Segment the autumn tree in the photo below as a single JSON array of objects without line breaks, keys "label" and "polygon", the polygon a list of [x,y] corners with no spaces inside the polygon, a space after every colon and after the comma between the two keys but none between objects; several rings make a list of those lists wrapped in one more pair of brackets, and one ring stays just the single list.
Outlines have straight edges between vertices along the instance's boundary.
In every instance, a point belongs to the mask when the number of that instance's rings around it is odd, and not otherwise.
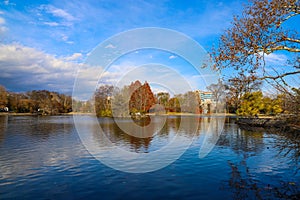
[{"label": "autumn tree", "polygon": [[129,91],[130,95],[143,85],[141,83],[139,80],[135,80],[137,81],[131,83],[129,86]]},{"label": "autumn tree", "polygon": [[55,114],[56,112],[54,111],[55,109],[53,104],[51,100],[52,99],[50,91],[44,90],[32,90],[34,91],[27,92],[26,96],[30,96],[28,97],[35,102],[34,109],[35,111],[39,111],[44,114]]},{"label": "autumn tree", "polygon": [[29,99],[27,95],[23,93],[17,93],[9,92],[8,97],[8,104],[7,104],[10,111],[16,112],[20,112],[22,113],[27,112],[31,112],[32,111],[34,106],[34,102],[33,101]]},{"label": "autumn tree", "polygon": [[130,112],[141,112],[143,113],[148,112],[152,105],[153,106],[155,103],[155,98],[148,83],[146,81],[143,85],[134,90],[135,91],[131,93],[130,101],[129,102],[129,106]]},{"label": "autumn tree", "polygon": [[173,96],[175,97],[170,98],[168,102],[169,107],[169,111],[174,112],[196,113],[200,113],[201,101],[200,97],[198,92],[189,91],[183,94],[177,94]]},{"label": "autumn tree", "polygon": [[262,92],[255,92],[251,93],[247,93],[242,96],[241,101],[241,106],[238,108],[237,113],[238,115],[247,116],[253,116],[258,115],[263,108],[263,97]]},{"label": "autumn tree", "polygon": [[181,96],[183,95],[175,95],[174,97],[170,98],[168,103],[169,107],[169,111],[172,112],[181,112],[181,108],[180,103],[182,97]]},{"label": "autumn tree", "polygon": [[72,97],[68,95],[63,94],[59,94],[59,106],[60,104],[59,112],[62,113],[67,113],[72,111]]},{"label": "autumn tree", "polygon": [[19,98],[17,94],[16,93],[12,93],[10,92],[8,96],[8,107],[10,111],[17,112],[18,110],[18,104]]},{"label": "autumn tree", "polygon": [[95,92],[94,97],[95,103],[95,107],[96,115],[99,116],[108,117],[112,116],[111,105],[111,97],[113,96],[114,86],[110,85],[101,85]]},{"label": "autumn tree", "polygon": [[167,111],[169,106],[168,103],[170,98],[170,94],[166,92],[160,92],[156,94],[157,103],[161,105],[162,105]]},{"label": "autumn tree", "polygon": [[280,97],[272,98],[268,97],[264,97],[262,92],[261,91],[257,91],[255,92],[251,92],[253,93],[248,92],[243,95],[241,99],[241,104],[239,108],[237,110],[237,114],[243,116],[256,116],[260,114],[275,115],[280,113],[283,111],[282,106],[282,101]]},{"label": "autumn tree", "polygon": [[0,85],[0,109],[6,107],[8,103],[7,93],[8,94],[4,86]]},{"label": "autumn tree", "polygon": [[262,114],[271,115],[275,115],[283,112],[283,102],[282,95],[278,95],[274,97],[263,97],[263,109],[260,110],[261,115]]}]

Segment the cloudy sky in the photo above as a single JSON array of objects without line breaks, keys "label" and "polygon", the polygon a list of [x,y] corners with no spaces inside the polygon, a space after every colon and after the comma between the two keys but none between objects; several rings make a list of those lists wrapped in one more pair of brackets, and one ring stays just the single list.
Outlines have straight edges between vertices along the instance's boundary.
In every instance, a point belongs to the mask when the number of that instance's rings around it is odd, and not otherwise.
[{"label": "cloudy sky", "polygon": [[[88,0],[84,1],[70,0],[50,0],[46,1],[30,0],[0,0],[0,84],[5,86],[10,91],[23,91],[43,89],[61,92],[71,93],[79,68],[87,68],[86,62],[97,46],[117,34],[133,29],[147,27],[157,27],[171,29],[184,34],[197,42],[205,49],[211,48],[212,44],[217,42],[218,37],[224,29],[228,28],[233,15],[241,13],[242,4],[248,2],[241,0],[226,1],[206,0],[181,1],[173,0],[126,0],[122,1],[116,0]],[[161,51],[150,49],[141,49],[121,56],[111,64],[109,69],[101,66],[88,72],[90,80],[96,78],[101,83],[107,83],[119,80],[123,76],[139,66],[149,63],[160,63],[173,69],[187,80],[193,89],[204,87],[199,79],[200,74],[183,58],[171,52]],[[268,58],[275,62],[284,61],[286,55],[273,55]],[[148,80],[147,72],[139,73],[137,79],[144,81]],[[106,49],[115,49],[114,44],[107,44]],[[127,42],[129,45],[140,38],[134,38]],[[163,72],[152,73],[148,76],[158,76]],[[103,73],[99,80],[98,73]],[[168,80],[173,79],[168,76]]]}]

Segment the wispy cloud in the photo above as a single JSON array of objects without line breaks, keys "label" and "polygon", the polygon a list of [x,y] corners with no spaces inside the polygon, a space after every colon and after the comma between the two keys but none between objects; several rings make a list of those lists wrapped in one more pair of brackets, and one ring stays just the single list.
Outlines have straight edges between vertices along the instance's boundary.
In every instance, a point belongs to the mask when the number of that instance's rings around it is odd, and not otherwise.
[{"label": "wispy cloud", "polygon": [[49,5],[45,5],[40,7],[46,11],[46,12],[51,14],[56,17],[59,17],[67,21],[74,21],[75,19],[75,17],[74,17],[66,11],[62,9],[54,7],[55,6]]},{"label": "wispy cloud", "polygon": [[176,56],[173,55],[169,56],[169,59],[174,59],[178,57]]},{"label": "wispy cloud", "polygon": [[13,6],[17,4],[13,3],[12,3],[8,0],[4,0],[3,3],[5,6],[12,5],[13,5]]},{"label": "wispy cloud", "polygon": [[56,7],[52,5],[40,5],[37,9],[33,9],[33,11],[32,11],[38,18],[39,23],[53,27],[62,26],[72,26],[74,22],[76,19],[74,16],[65,10]]},{"label": "wispy cloud", "polygon": [[59,23],[55,22],[44,22],[44,24],[50,26],[55,27],[61,25]]}]

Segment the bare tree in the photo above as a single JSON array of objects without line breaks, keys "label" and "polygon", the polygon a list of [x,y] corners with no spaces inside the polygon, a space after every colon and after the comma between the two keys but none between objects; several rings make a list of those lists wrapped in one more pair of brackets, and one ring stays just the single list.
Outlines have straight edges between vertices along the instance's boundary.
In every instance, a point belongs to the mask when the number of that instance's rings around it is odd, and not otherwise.
[{"label": "bare tree", "polygon": [[240,106],[242,96],[246,94],[246,93],[250,93],[259,90],[262,83],[260,80],[258,80],[256,76],[252,75],[247,76],[241,73],[236,76],[236,77],[229,79],[226,85],[226,103],[227,108],[230,113],[235,113]]},{"label": "bare tree", "polygon": [[[233,68],[237,73],[250,74],[254,74],[261,80],[265,80],[273,84],[282,91],[291,92],[291,86],[286,79],[288,77],[300,75],[300,38],[299,33],[295,30],[289,30],[282,24],[300,14],[300,4],[298,0],[252,0],[249,5],[245,6],[242,16],[235,16],[231,28],[227,29],[220,39],[218,48],[214,49],[212,53],[215,64],[215,68],[220,70],[224,69]],[[278,52],[287,52],[291,57],[287,64],[282,65],[280,70],[275,70],[275,68],[266,64],[265,60],[266,56]]]},{"label": "bare tree", "polygon": [[220,78],[218,81],[218,83],[207,86],[207,90],[209,90],[211,92],[216,105],[215,112],[217,113],[221,111],[222,113],[225,103],[225,86],[221,80]]}]

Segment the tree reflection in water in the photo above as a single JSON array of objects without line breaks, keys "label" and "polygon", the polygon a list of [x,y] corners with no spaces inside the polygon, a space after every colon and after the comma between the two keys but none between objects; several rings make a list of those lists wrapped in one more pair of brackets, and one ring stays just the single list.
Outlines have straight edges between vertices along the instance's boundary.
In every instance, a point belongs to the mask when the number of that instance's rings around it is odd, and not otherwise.
[{"label": "tree reflection in water", "polygon": [[1,116],[0,114],[0,144],[3,140],[4,142],[5,137],[5,133],[7,128],[8,118],[8,116],[7,115],[3,115]]},{"label": "tree reflection in water", "polygon": [[277,132],[278,138],[275,143],[274,146],[279,149],[279,156],[282,156],[290,158],[292,162],[294,162],[297,166],[297,168],[295,172],[296,174],[299,172],[300,168],[299,164],[300,154],[300,131],[295,131],[286,133],[282,132]]},{"label": "tree reflection in water", "polygon": [[[205,149],[201,151],[208,153],[213,147],[217,141],[221,132],[219,129],[223,129],[224,118],[217,118],[211,119],[211,117],[193,117],[171,116],[168,117],[162,125],[160,117],[156,116],[156,117],[149,119],[146,118],[139,121],[135,121],[135,124],[140,126],[143,129],[136,129],[130,125],[131,118],[126,119],[124,118],[120,119],[104,118],[99,119],[99,123],[106,136],[113,144],[131,151],[147,153],[151,151],[155,151],[167,145],[177,135],[188,138],[198,138],[201,134],[206,139],[201,147]],[[101,140],[97,130],[93,131],[94,140]],[[138,133],[132,134],[127,132],[123,129],[134,131]],[[148,126],[150,120],[153,124],[152,126]],[[120,120],[121,122],[116,123],[115,120]],[[120,123],[123,127],[118,127]],[[136,137],[140,133],[141,137]],[[150,145],[152,149],[149,149]]]},{"label": "tree reflection in water", "polygon": [[[132,134],[128,134],[122,128],[126,128],[127,130],[136,131],[133,127],[125,127],[126,126],[131,126],[131,118],[126,119],[124,118],[119,120],[123,121],[118,123],[122,125],[122,126],[121,129],[115,121],[119,119],[103,118],[99,119],[99,123],[103,131],[108,139],[113,143],[121,147],[131,151],[138,152],[148,153],[148,152],[157,150],[168,144],[178,133],[179,135],[191,138],[195,136],[200,134],[200,126],[201,118],[180,117],[176,116],[177,117],[168,117],[163,125],[159,122],[162,120],[158,117],[152,118],[153,119],[146,118],[139,120],[134,121],[134,123],[142,128],[139,134],[142,134],[141,137],[135,137],[138,133]],[[93,130],[93,135],[96,140],[101,140],[101,139],[96,128],[94,132]],[[153,140],[156,140],[152,149],[149,149]],[[148,126],[149,122],[154,124],[152,126]],[[145,129],[143,132],[143,128]]]},{"label": "tree reflection in water", "polygon": [[[299,133],[289,133],[277,132],[274,130],[257,129],[253,128],[247,130],[238,128],[232,128],[235,126],[226,126],[224,132],[230,134],[223,134],[218,142],[218,145],[223,146],[230,146],[235,153],[241,156],[241,160],[236,161],[228,161],[228,165],[231,170],[231,172],[229,180],[224,182],[221,189],[230,190],[233,195],[233,199],[296,199],[300,199],[300,190],[299,183],[286,180],[294,177],[285,177],[285,180],[277,180],[266,184],[264,180],[256,179],[257,174],[249,166],[249,162],[250,158],[259,154],[265,149],[269,149],[269,147],[265,147],[264,140],[264,133],[266,138],[272,138],[272,148],[278,148],[279,152],[273,159],[279,159],[283,157],[287,158],[292,162],[287,165],[296,168],[295,177],[296,177],[299,170],[300,142],[299,137]],[[263,174],[258,174],[258,176],[263,176]]]}]

